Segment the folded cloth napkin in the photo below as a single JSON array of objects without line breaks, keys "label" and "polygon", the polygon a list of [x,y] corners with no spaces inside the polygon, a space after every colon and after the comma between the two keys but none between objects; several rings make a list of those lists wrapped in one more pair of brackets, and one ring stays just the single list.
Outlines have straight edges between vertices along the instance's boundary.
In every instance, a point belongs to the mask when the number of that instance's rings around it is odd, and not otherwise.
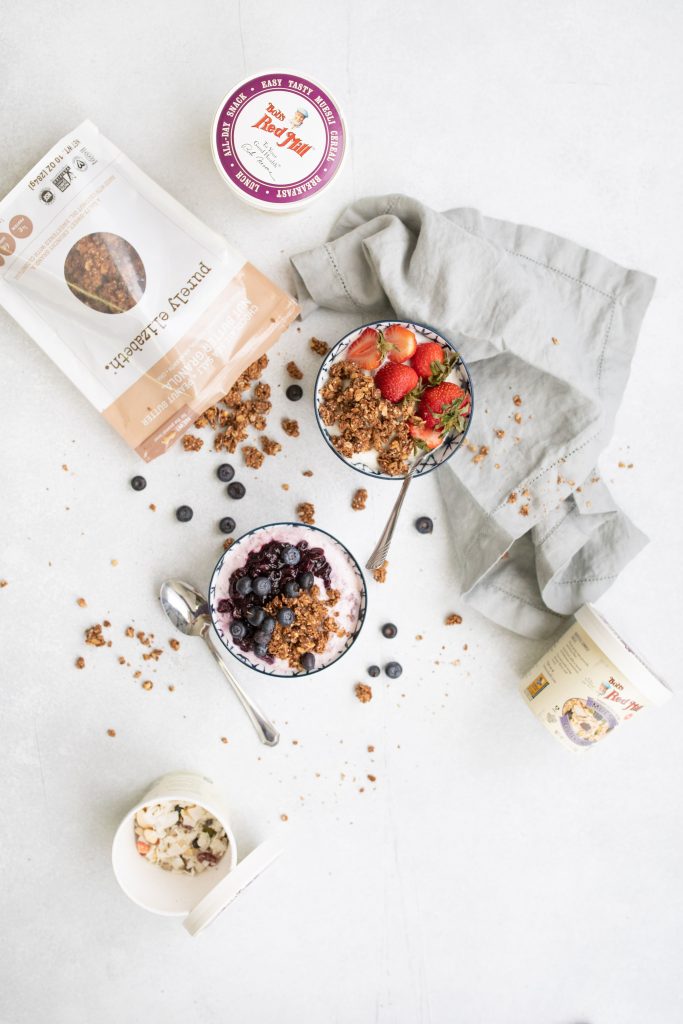
[{"label": "folded cloth napkin", "polygon": [[315,305],[357,313],[359,321],[390,316],[433,326],[457,345],[473,376],[474,412],[467,445],[437,472],[449,519],[453,554],[464,598],[485,615],[515,632],[534,637],[547,636],[582,604],[597,599],[648,540],[615,504],[596,469],[597,459],[611,433],[643,317],[654,290],[654,278],[623,267],[568,240],[538,229],[488,218],[471,208],[437,212],[407,196],[369,197],[350,206],[338,220],[327,243],[292,258],[304,316]]}]

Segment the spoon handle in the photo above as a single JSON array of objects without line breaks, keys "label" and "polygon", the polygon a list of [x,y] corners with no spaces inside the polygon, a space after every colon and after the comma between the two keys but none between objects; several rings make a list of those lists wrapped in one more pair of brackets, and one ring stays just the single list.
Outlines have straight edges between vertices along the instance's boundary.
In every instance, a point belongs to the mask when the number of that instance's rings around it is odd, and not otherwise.
[{"label": "spoon handle", "polygon": [[247,695],[241,687],[215,648],[208,634],[204,633],[204,638],[213,656],[219,665],[251,721],[262,743],[269,746],[274,746],[278,744],[280,737],[279,733],[259,708]]},{"label": "spoon handle", "polygon": [[406,476],[383,531],[374,550],[366,563],[366,569],[374,570],[380,567],[386,559],[405,496],[409,487],[415,472],[429,452],[425,453],[417,459]]}]

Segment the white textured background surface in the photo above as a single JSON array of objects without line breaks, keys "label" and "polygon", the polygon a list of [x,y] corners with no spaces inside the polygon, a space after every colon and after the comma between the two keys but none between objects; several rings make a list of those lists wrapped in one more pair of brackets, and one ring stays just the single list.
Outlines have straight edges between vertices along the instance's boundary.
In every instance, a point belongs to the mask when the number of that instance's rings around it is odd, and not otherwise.
[{"label": "white textured background surface", "polygon": [[[571,758],[541,730],[516,694],[517,680],[544,646],[513,636],[460,607],[448,576],[444,516],[431,478],[417,483],[409,496],[387,587],[371,586],[369,617],[362,640],[337,667],[307,682],[247,681],[283,729],[280,748],[263,750],[205,652],[185,642],[177,655],[163,655],[153,693],[145,694],[116,661],[128,622],[168,638],[154,594],[160,579],[176,572],[204,582],[222,546],[215,522],[231,508],[212,472],[220,457],[174,452],[145,470],[149,489],[137,496],[126,483],[142,466],[23,332],[0,311],[3,390],[0,573],[10,584],[0,592],[3,780],[0,1017],[2,1024],[239,1021],[248,1024],[453,1024],[673,1024],[683,1018],[679,940],[683,899],[681,792],[680,600],[681,270],[683,263],[683,9],[672,0],[387,3],[247,2],[39,3],[4,5],[0,34],[2,193],[59,137],[88,115],[147,172],[284,285],[288,283],[286,255],[318,242],[346,201],[374,192],[408,191],[439,208],[460,204],[561,232],[659,278],[603,474],[652,543],[599,605],[671,682],[678,698],[587,756]],[[210,773],[230,794],[240,853],[272,833],[288,839],[288,853],[197,941],[190,940],[176,921],[149,916],[122,896],[110,871],[109,845],[117,820],[152,778],[178,766]],[[277,220],[244,207],[221,185],[208,149],[208,129],[219,99],[237,79],[273,65],[296,67],[325,82],[344,106],[352,134],[351,156],[337,188],[307,211]],[[395,491],[377,482],[365,514],[347,507],[358,478],[336,461],[315,431],[312,408],[300,405],[304,436],[257,475],[243,471],[249,493],[235,513],[240,530],[292,512],[297,500],[313,499],[321,524],[366,556]],[[309,397],[316,359],[302,347],[311,332],[333,340],[350,321],[321,312],[280,343],[267,379],[277,388],[289,357],[301,360]],[[372,703],[361,707],[350,691],[366,665],[392,654],[406,666],[397,684],[379,680]],[[86,652],[87,670],[74,670],[84,627],[107,616],[113,623],[114,648]],[[423,512],[437,521],[432,538],[417,537],[409,522]],[[196,509],[191,525],[177,524],[172,509],[186,501]],[[382,640],[377,627],[389,618],[400,626],[397,641]],[[446,631],[442,616],[458,608],[463,626]]]}]

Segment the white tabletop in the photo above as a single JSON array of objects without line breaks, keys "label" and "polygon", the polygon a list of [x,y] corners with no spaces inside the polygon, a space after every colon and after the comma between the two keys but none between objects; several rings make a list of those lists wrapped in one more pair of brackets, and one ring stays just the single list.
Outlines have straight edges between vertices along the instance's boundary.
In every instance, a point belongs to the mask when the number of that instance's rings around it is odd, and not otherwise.
[{"label": "white tabletop", "polygon": [[[127,624],[170,638],[155,595],[161,578],[175,573],[205,584],[223,543],[216,520],[230,512],[241,530],[292,514],[297,501],[313,500],[318,520],[365,558],[395,494],[395,485],[373,482],[366,512],[349,508],[359,477],[336,460],[316,431],[310,394],[318,358],[306,348],[311,333],[332,341],[353,324],[350,318],[319,311],[279,342],[267,375],[277,395],[273,423],[284,410],[285,363],[294,356],[305,369],[306,400],[295,408],[303,432],[260,472],[240,470],[248,495],[232,507],[213,474],[219,455],[175,451],[145,468],[14,322],[0,310],[3,421],[0,564],[3,768],[0,1019],[4,1024],[237,1021],[253,1024],[416,1024],[669,1024],[683,1018],[679,965],[683,874],[680,870],[683,702],[678,697],[585,756],[569,756],[535,721],[517,694],[518,679],[545,647],[495,627],[461,603],[451,575],[445,517],[433,477],[416,483],[408,497],[386,586],[370,583],[370,608],[362,639],[336,667],[305,681],[242,679],[283,730],[279,748],[262,748],[206,651],[190,640],[161,658],[148,693],[116,655],[139,664],[139,649],[122,635]],[[149,174],[283,285],[289,286],[287,255],[322,241],[336,214],[353,198],[390,191],[410,192],[438,208],[463,205],[563,233],[659,279],[602,474],[652,542],[598,605],[678,690],[681,627],[680,568],[681,305],[683,144],[682,10],[675,5],[605,0],[402,4],[233,2],[92,4],[38,0],[2,12],[2,192],[10,188],[57,138],[88,116]],[[180,767],[209,774],[228,792],[240,856],[270,835],[286,840],[286,854],[198,939],[128,901],[112,876],[109,849],[117,822],[155,776]],[[207,139],[216,104],[235,80],[275,65],[300,69],[328,85],[345,109],[351,133],[351,156],[334,190],[300,214],[276,219],[244,207],[220,182]],[[368,665],[394,657],[405,666],[400,681],[373,680],[374,699],[362,706],[352,692]],[[83,648],[83,629],[110,619],[113,648]],[[411,523],[421,513],[436,520],[432,537],[418,537]],[[193,522],[181,526],[172,512],[181,502],[194,506]],[[396,640],[383,640],[378,626],[389,619],[399,626]],[[141,495],[127,485],[137,471],[150,481]],[[463,615],[461,626],[442,625],[453,610]]]}]

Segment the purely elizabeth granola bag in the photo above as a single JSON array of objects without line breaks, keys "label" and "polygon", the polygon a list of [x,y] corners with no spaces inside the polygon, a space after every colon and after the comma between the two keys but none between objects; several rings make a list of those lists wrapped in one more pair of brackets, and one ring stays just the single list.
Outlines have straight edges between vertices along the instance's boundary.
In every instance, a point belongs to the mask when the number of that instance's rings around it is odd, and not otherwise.
[{"label": "purely elizabeth granola bag", "polygon": [[220,237],[197,219],[128,160],[92,123],[86,121],[57,144],[0,203],[0,302],[146,462],[165,452],[207,407],[215,404],[248,365],[264,353],[298,314],[297,304]]}]

